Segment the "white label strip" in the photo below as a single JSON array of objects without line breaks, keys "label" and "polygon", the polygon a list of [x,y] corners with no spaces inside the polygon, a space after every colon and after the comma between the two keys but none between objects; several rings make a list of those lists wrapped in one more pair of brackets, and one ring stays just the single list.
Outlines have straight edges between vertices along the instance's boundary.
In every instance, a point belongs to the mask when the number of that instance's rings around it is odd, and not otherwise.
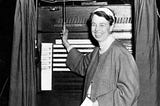
[{"label": "white label strip", "polygon": [[66,49],[53,49],[53,52],[66,52]]},{"label": "white label strip", "polygon": [[52,90],[52,71],[48,70],[49,71],[44,70],[46,71],[42,70],[41,73],[41,90]]},{"label": "white label strip", "polygon": [[[88,39],[70,39],[67,41],[71,44],[91,44],[91,41]],[[62,40],[61,39],[57,39],[55,40],[56,44],[62,44]]]},{"label": "white label strip", "polygon": [[115,33],[113,31],[112,36],[115,37],[117,39],[131,39],[132,37],[132,33],[131,32],[127,32]]},{"label": "white label strip", "polygon": [[[53,49],[53,52],[57,53],[55,52],[60,53],[64,52],[65,54],[66,50],[64,49]],[[92,49],[77,49],[81,52],[92,52],[94,50]]]},{"label": "white label strip", "polygon": [[132,24],[130,23],[125,23],[127,24],[123,23],[116,23],[114,29],[112,30],[117,31],[124,31],[122,30],[127,31],[131,31],[132,27]]},{"label": "white label strip", "polygon": [[[72,44],[73,47],[82,48],[93,48],[95,46],[90,44],[89,45],[85,44],[76,44],[78,45],[74,44],[75,45]],[[52,46],[54,47],[52,48],[64,48],[64,46],[60,44],[56,44]]]},{"label": "white label strip", "polygon": [[66,62],[66,59],[61,59],[57,58],[59,59],[53,59],[53,62]]},{"label": "white label strip", "polygon": [[53,54],[53,57],[67,57],[67,54]]},{"label": "white label strip", "polygon": [[53,63],[53,67],[57,67],[55,66],[59,67],[57,66],[62,67],[66,67],[66,64],[64,63]]},{"label": "white label strip", "polygon": [[70,71],[70,69],[68,68],[53,68],[53,71]]}]

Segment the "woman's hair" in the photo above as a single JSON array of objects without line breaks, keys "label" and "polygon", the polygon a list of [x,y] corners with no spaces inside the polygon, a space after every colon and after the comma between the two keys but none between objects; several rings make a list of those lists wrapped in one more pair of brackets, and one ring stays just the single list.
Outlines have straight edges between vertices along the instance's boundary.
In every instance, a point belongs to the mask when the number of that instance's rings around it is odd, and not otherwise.
[{"label": "woman's hair", "polygon": [[[109,24],[112,25],[113,25],[113,22],[114,24],[116,19],[114,14],[114,17],[106,14],[104,11],[95,11],[97,12],[92,12],[90,15],[89,19],[90,23],[93,17],[93,15],[98,15],[96,16],[104,17],[108,22],[109,20]],[[113,14],[115,13],[111,10],[109,10],[113,12]]]}]

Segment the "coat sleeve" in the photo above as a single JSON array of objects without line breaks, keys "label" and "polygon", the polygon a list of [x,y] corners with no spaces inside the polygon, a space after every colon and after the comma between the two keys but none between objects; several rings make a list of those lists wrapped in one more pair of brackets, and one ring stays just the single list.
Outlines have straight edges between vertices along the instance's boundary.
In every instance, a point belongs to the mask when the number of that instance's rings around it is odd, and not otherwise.
[{"label": "coat sleeve", "polygon": [[132,55],[130,54],[121,54],[116,61],[116,67],[117,77],[117,81],[115,85],[116,85],[115,89],[114,89],[110,92],[98,98],[98,100],[99,106],[137,106],[137,101],[139,94],[139,74],[136,63],[135,62]]},{"label": "coat sleeve", "polygon": [[115,106],[135,106],[137,105],[137,101],[139,94],[139,74],[137,66],[132,55],[130,54],[121,54],[119,57],[118,68],[118,72],[117,87],[114,93],[114,98]]},{"label": "coat sleeve", "polygon": [[71,71],[76,72],[76,73],[82,75],[80,76],[84,76],[86,72],[87,68],[91,58],[91,54],[90,53],[85,55],[79,52],[77,49],[73,48],[73,50],[72,48],[68,54],[66,63],[67,65],[71,70]]}]

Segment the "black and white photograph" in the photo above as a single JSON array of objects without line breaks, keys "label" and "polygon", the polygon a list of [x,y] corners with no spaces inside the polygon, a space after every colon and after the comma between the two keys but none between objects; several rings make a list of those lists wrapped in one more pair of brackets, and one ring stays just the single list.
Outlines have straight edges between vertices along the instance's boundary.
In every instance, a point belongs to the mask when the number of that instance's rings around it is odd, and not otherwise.
[{"label": "black and white photograph", "polygon": [[160,0],[0,0],[0,106],[160,106],[160,37],[159,33],[160,25]]}]

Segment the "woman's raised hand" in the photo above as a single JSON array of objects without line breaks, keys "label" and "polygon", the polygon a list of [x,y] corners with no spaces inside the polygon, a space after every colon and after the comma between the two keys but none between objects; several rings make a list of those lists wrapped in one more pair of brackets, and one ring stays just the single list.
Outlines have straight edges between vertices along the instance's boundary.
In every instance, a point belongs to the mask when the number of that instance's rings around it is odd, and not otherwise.
[{"label": "woman's raised hand", "polygon": [[67,28],[64,26],[62,32],[62,36],[61,34],[62,38],[62,42],[65,47],[68,48],[70,45],[68,41],[68,32],[69,32]]}]

